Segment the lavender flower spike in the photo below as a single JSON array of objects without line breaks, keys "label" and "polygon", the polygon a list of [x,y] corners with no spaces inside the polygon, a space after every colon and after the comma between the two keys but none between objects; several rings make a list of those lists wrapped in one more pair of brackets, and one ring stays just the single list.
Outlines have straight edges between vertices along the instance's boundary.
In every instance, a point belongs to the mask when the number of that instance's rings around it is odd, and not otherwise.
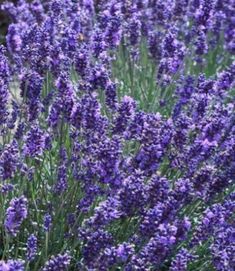
[{"label": "lavender flower spike", "polygon": [[65,254],[59,254],[56,256],[52,256],[50,260],[46,262],[45,266],[40,270],[43,271],[66,271],[69,265],[70,265],[71,257],[68,253],[63,253]]},{"label": "lavender flower spike", "polygon": [[10,260],[6,262],[4,261],[0,261],[0,271],[24,271],[24,261],[20,260]]},{"label": "lavender flower spike", "polygon": [[28,239],[27,242],[27,259],[28,261],[32,261],[35,257],[37,252],[37,237],[33,234],[31,234]]},{"label": "lavender flower spike", "polygon": [[49,231],[51,227],[52,221],[51,215],[50,214],[46,214],[44,217],[44,220],[43,227],[46,232],[50,232]]},{"label": "lavender flower spike", "polygon": [[23,221],[27,216],[28,213],[27,208],[27,199],[23,196],[19,197],[21,198],[15,198],[11,200],[10,205],[7,210],[6,213],[5,223],[4,224],[7,232],[12,235],[15,236],[16,236]]}]

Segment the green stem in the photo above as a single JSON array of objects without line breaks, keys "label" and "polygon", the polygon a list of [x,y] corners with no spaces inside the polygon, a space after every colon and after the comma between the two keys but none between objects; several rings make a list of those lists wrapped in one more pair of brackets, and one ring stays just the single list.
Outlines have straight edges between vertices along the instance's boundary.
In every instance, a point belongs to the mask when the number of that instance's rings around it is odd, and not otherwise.
[{"label": "green stem", "polygon": [[48,248],[49,236],[49,232],[46,232],[45,241],[45,259],[49,258],[48,257]]},{"label": "green stem", "polygon": [[5,239],[4,249],[2,259],[8,258],[9,248],[9,244],[10,238],[8,234],[6,232],[6,235],[4,239]]}]

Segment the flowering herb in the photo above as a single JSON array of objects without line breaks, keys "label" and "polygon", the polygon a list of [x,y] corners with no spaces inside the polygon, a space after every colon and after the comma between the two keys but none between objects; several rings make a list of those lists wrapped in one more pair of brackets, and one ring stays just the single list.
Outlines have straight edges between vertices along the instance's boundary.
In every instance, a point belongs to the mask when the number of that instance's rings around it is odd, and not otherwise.
[{"label": "flowering herb", "polygon": [[0,259],[0,271],[32,271],[115,270],[202,271],[206,270],[231,271],[235,269],[234,257],[235,207],[234,185],[235,167],[235,69],[234,0],[164,0],[109,0],[61,0],[19,0],[14,4],[9,1],[1,4],[1,9],[8,17],[10,21],[4,45],[0,45]]}]

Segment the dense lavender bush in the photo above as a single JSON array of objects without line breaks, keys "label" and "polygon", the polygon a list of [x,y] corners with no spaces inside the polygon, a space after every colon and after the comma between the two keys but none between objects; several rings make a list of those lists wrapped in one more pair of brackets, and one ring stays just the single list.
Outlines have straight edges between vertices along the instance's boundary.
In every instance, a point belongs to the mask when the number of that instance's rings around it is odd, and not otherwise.
[{"label": "dense lavender bush", "polygon": [[65,0],[18,0],[16,4],[5,2],[0,7],[11,20],[5,40],[5,45],[0,46],[0,259],[0,271],[22,271],[111,270],[206,271],[210,270],[225,271],[235,271],[234,221],[235,211],[234,178],[235,174],[235,46],[234,23],[235,5],[234,0],[168,0],[164,1],[140,0],[125,1]]}]

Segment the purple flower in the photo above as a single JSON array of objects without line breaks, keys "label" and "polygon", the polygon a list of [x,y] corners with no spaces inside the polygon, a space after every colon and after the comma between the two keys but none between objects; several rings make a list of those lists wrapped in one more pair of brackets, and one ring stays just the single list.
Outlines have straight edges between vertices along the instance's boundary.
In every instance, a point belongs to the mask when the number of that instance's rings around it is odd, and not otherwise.
[{"label": "purple flower", "polygon": [[206,240],[212,235],[217,227],[224,224],[225,220],[226,211],[221,204],[215,204],[210,208],[208,208],[204,211],[203,216],[194,233],[194,235],[191,243],[194,245],[198,244],[198,243]]},{"label": "purple flower", "polygon": [[40,112],[42,107],[40,99],[41,94],[43,85],[43,78],[36,72],[30,72],[25,74],[22,78],[21,85],[21,95],[25,103],[27,104],[28,108],[28,115],[29,121],[33,121],[33,120],[37,119],[38,115]]},{"label": "purple flower", "polygon": [[7,46],[9,51],[13,54],[20,52],[22,48],[22,33],[21,28],[22,30],[22,24],[11,24],[8,29],[8,33],[6,38],[7,40]]},{"label": "purple flower", "polygon": [[171,266],[169,270],[172,271],[187,271],[187,267],[188,263],[194,259],[193,255],[186,249],[182,248],[177,254],[174,260],[172,261]]},{"label": "purple flower", "polygon": [[134,253],[134,245],[129,243],[128,243],[125,242],[120,244],[115,247],[114,246],[105,249],[99,260],[99,263],[97,263],[97,268],[104,270],[108,270],[115,266],[115,265],[124,264],[128,261]]},{"label": "purple flower", "polygon": [[161,202],[158,203],[153,207],[147,210],[143,216],[142,219],[140,226],[140,232],[143,236],[147,237],[145,236],[151,237],[158,228],[160,223],[165,220],[167,220],[170,214],[169,210],[170,205],[169,203],[165,201],[164,204]]},{"label": "purple flower", "polygon": [[5,54],[6,54],[6,50],[4,46],[2,44],[0,47],[0,78],[4,81],[2,82],[7,83],[9,82],[10,70],[10,69],[7,58]]},{"label": "purple flower", "polygon": [[144,184],[144,179],[141,174],[141,171],[137,171],[125,179],[123,180],[122,185],[118,193],[118,197],[120,202],[121,202],[120,206],[120,210],[125,214],[127,215],[131,215],[136,214],[141,211],[146,202],[147,198],[146,193],[146,187]]},{"label": "purple flower", "polygon": [[161,161],[165,151],[167,147],[170,142],[172,134],[172,128],[171,121],[166,121],[162,120],[162,116],[159,114],[146,114],[143,123],[142,132],[140,140],[140,146],[136,155],[133,159],[133,166],[143,171],[146,176],[150,176],[155,173]]},{"label": "purple flower", "polygon": [[19,123],[16,129],[14,137],[16,140],[19,140],[23,138],[25,130],[25,123]]},{"label": "purple flower", "polygon": [[160,60],[162,52],[160,44],[161,44],[161,38],[162,34],[159,32],[151,31],[148,35],[148,45],[149,53],[150,53],[152,58],[157,62]]},{"label": "purple flower", "polygon": [[12,178],[17,170],[17,168],[19,164],[19,154],[18,145],[16,141],[14,139],[10,145],[6,145],[4,150],[1,152],[0,153],[0,178],[2,178],[4,180]]},{"label": "purple flower", "polygon": [[12,235],[15,236],[16,236],[22,223],[26,218],[28,213],[27,206],[27,199],[23,196],[19,197],[21,198],[15,198],[10,201],[10,205],[7,210],[4,224],[7,232]]},{"label": "purple flower", "polygon": [[132,119],[134,115],[135,111],[136,105],[135,101],[130,97],[128,96],[124,96],[117,110],[117,114],[114,120],[114,125],[113,132],[117,134],[123,134],[127,128],[129,123]]},{"label": "purple flower", "polygon": [[215,84],[215,90],[217,94],[222,95],[220,96],[227,94],[224,92],[228,91],[234,81],[232,71],[231,72],[229,68],[228,70],[222,72],[218,74],[218,77]]},{"label": "purple flower", "polygon": [[38,125],[33,125],[26,135],[25,138],[25,142],[23,151],[26,156],[34,157],[42,155],[43,152],[45,148],[46,138],[45,131],[44,133]]},{"label": "purple flower", "polygon": [[0,46],[0,132],[1,134],[2,127],[6,122],[8,114],[7,104],[9,96],[8,86],[9,78],[9,68],[8,64],[7,59],[5,56],[5,48],[2,46]]},{"label": "purple flower", "polygon": [[110,81],[109,76],[109,72],[105,66],[105,65],[98,64],[91,69],[91,73],[89,79],[90,84],[92,85],[93,89],[98,89],[100,88],[105,90],[108,85]]},{"label": "purple flower", "polygon": [[14,190],[14,185],[10,184],[3,184],[5,185],[1,185],[0,188],[0,193],[5,194],[5,195],[10,192]]},{"label": "purple flower", "polygon": [[89,52],[87,48],[82,48],[84,49],[80,49],[78,53],[76,54],[75,59],[75,67],[78,74],[83,77],[84,76],[87,74],[89,66]]},{"label": "purple flower", "polygon": [[157,83],[161,82],[162,79],[163,81],[163,86],[171,81],[171,76],[175,74],[179,69],[180,68],[184,58],[186,51],[186,50],[185,46],[183,42],[178,40],[177,37],[177,33],[176,29],[173,27],[169,30],[169,32],[165,37],[162,43],[162,58],[160,62],[158,71],[157,76]]},{"label": "purple flower", "polygon": [[166,201],[169,195],[170,189],[170,183],[166,178],[162,178],[158,176],[153,176],[149,183],[147,187],[148,191],[149,202],[151,206],[153,206],[157,203]]},{"label": "purple flower", "polygon": [[45,11],[42,4],[40,0],[34,0],[30,5],[30,9],[32,13],[37,20],[38,22],[42,22],[45,16]]},{"label": "purple flower", "polygon": [[160,266],[164,258],[168,256],[172,248],[176,243],[176,237],[177,229],[174,225],[166,224],[161,224],[153,237],[147,242],[138,254],[133,256],[130,263],[132,267],[143,268],[143,270],[147,270],[152,266]]},{"label": "purple flower", "polygon": [[52,219],[50,214],[46,214],[44,217],[43,222],[43,227],[46,232],[49,232],[50,229],[52,224]]},{"label": "purple flower", "polygon": [[24,262],[21,260],[9,260],[8,262],[10,266],[10,270],[8,271],[24,271]]},{"label": "purple flower", "polygon": [[20,260],[8,260],[7,262],[1,261],[0,262],[0,271],[22,271],[26,270],[24,268],[24,261]]},{"label": "purple flower", "polygon": [[116,84],[112,82],[109,82],[106,87],[105,94],[105,101],[108,107],[112,110],[116,110],[117,106],[117,97]]},{"label": "purple flower", "polygon": [[55,192],[59,194],[63,193],[67,189],[68,185],[67,176],[67,169],[65,165],[61,165],[60,167],[59,165],[58,172],[57,183],[56,183],[54,188]]},{"label": "purple flower", "polygon": [[11,102],[12,107],[12,111],[9,119],[8,120],[8,128],[13,129],[15,128],[15,126],[17,119],[19,115],[19,106],[13,99]]},{"label": "purple flower", "polygon": [[107,27],[105,33],[105,39],[110,48],[114,48],[118,46],[121,40],[122,33],[121,22],[121,18],[120,13],[119,15],[117,11],[116,14],[109,17]]},{"label": "purple flower", "polygon": [[200,56],[206,53],[207,53],[208,47],[205,33],[202,31],[200,31],[197,35],[195,43],[195,53]]},{"label": "purple flower", "polygon": [[31,234],[28,239],[27,242],[27,260],[30,261],[34,260],[35,256],[36,258],[37,250],[37,237],[33,234]]},{"label": "purple flower", "polygon": [[8,12],[12,20],[18,23],[21,22],[31,23],[31,24],[35,21],[29,9],[29,2],[28,4],[25,0],[21,0],[18,5],[15,6],[14,4],[10,2],[6,2],[2,7],[6,12]]},{"label": "purple flower", "polygon": [[93,34],[92,36],[92,40],[91,44],[92,48],[92,53],[93,51],[94,56],[98,58],[107,48],[107,43],[106,43],[104,38],[104,34],[100,28],[96,28],[98,29],[95,29]]},{"label": "purple flower", "polygon": [[113,241],[110,233],[102,229],[99,229],[94,231],[90,231],[87,229],[80,229],[79,232],[79,237],[84,243],[82,250],[82,257],[83,255],[85,265],[89,268],[96,268],[97,262],[98,259],[98,265],[100,265],[99,260],[100,253],[102,253],[105,248],[111,247]]},{"label": "purple flower", "polygon": [[201,27],[205,29],[206,30],[208,30],[210,25],[211,19],[214,13],[215,1],[209,1],[209,2],[205,0],[201,0],[198,8],[195,13],[195,17],[196,25]]},{"label": "purple flower", "polygon": [[135,46],[139,43],[141,35],[141,27],[140,14],[137,14],[134,12],[128,23],[127,28],[127,35],[129,42],[131,46]]},{"label": "purple flower", "polygon": [[21,96],[24,97],[29,100],[29,102],[33,99],[37,99],[40,97],[43,85],[43,78],[36,72],[29,72],[22,77],[21,88]]},{"label": "purple flower", "polygon": [[212,254],[213,262],[214,265],[217,271],[231,271],[234,269],[235,265],[235,261],[234,257],[235,251],[234,243],[235,239],[235,230],[234,226],[222,225],[215,233],[215,239],[213,243],[210,248]]},{"label": "purple flower", "polygon": [[9,264],[5,263],[7,262],[1,261],[0,262],[0,271],[9,271],[10,269],[10,268]]},{"label": "purple flower", "polygon": [[90,131],[92,130],[93,132],[98,131],[101,135],[103,132],[106,125],[106,123],[105,119],[101,114],[101,107],[95,96],[91,95],[84,95],[78,103],[74,103],[74,105],[71,114],[71,121],[74,126],[78,129],[82,128],[86,131]]},{"label": "purple flower", "polygon": [[63,253],[65,254],[59,254],[55,256],[53,256],[46,262],[44,266],[41,270],[44,271],[66,271],[70,264],[71,258],[71,256],[67,253]]},{"label": "purple flower", "polygon": [[187,0],[176,0],[174,5],[174,9],[173,11],[174,15],[178,17],[178,18],[186,14],[188,6],[189,6],[189,1]]},{"label": "purple flower", "polygon": [[98,227],[100,227],[109,223],[121,217],[122,213],[119,211],[119,207],[120,203],[117,199],[112,197],[113,198],[108,198],[108,199],[97,206],[94,211],[94,215],[89,218],[87,222],[89,226]]},{"label": "purple flower", "polygon": [[[61,0],[46,1],[42,0],[20,0],[16,4],[6,3],[2,5],[12,20],[6,39],[8,53],[0,46],[0,193],[4,203],[11,202],[5,216],[4,227],[7,235],[19,236],[18,244],[25,244],[25,255],[27,268],[21,260],[0,261],[0,270],[10,271],[38,268],[42,271],[75,269],[82,270],[157,270],[186,271],[194,260],[194,255],[206,250],[209,254],[199,259],[201,264],[208,269],[207,262],[219,271],[229,271],[234,269],[234,195],[224,198],[232,190],[235,173],[235,128],[234,105],[235,65],[231,59],[234,49],[234,0],[168,0],[164,1],[150,0]],[[37,238],[44,234],[52,236],[57,246],[55,256],[45,259],[45,265],[34,262],[35,258],[45,252]],[[129,91],[133,75],[135,79],[135,99],[121,94],[120,89]],[[20,249],[13,238],[10,239],[10,251],[4,251],[4,257],[15,254]],[[34,227],[40,226],[37,233],[27,236],[30,230],[27,215],[27,199],[29,204],[31,223]],[[78,261],[71,264],[72,258],[69,253],[59,252],[67,245]],[[19,85],[21,97],[11,95],[15,82]],[[25,190],[27,197],[11,198],[18,190]],[[58,203],[61,197],[64,202],[61,209]],[[67,239],[58,241],[59,233]],[[25,229],[18,233],[24,224]],[[62,213],[58,216],[58,207]]]},{"label": "purple flower", "polygon": [[73,86],[68,77],[66,73],[61,73],[57,80],[56,79],[57,94],[53,103],[50,110],[48,119],[50,126],[55,127],[58,125],[59,120],[63,121],[70,121],[70,119],[74,103],[74,91]]},{"label": "purple flower", "polygon": [[124,262],[126,262],[130,256],[134,254],[134,245],[132,244],[127,243],[123,242],[125,243],[120,244],[115,248],[115,252],[117,259],[117,261]]}]

